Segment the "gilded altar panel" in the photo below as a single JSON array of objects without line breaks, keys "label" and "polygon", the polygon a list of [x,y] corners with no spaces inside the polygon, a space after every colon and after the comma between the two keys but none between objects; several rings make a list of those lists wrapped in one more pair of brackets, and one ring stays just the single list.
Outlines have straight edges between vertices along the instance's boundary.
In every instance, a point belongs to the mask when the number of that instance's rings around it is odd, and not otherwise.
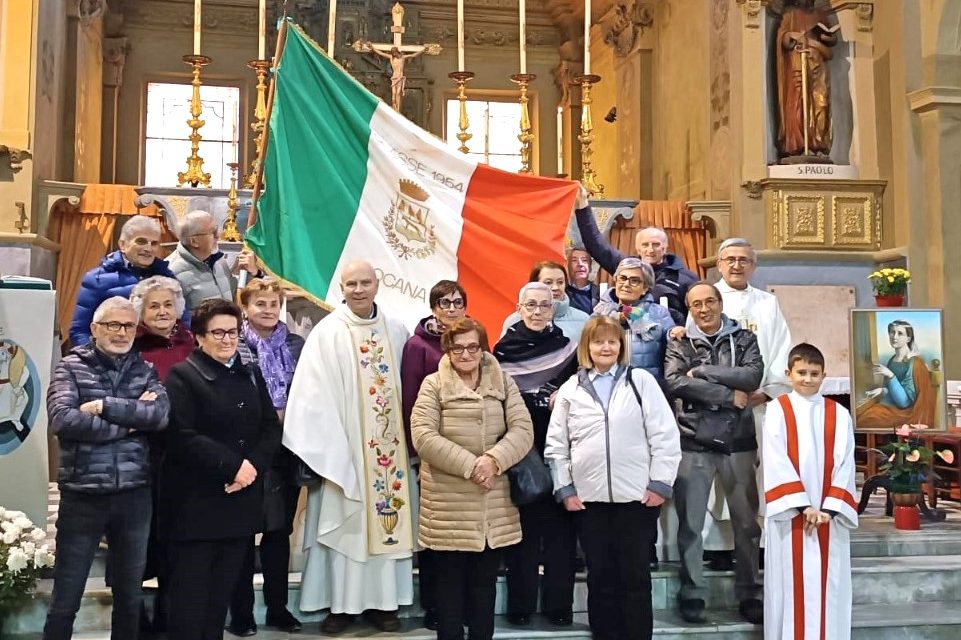
[{"label": "gilded altar panel", "polygon": [[823,195],[817,194],[785,194],[783,202],[782,212],[786,234],[784,239],[787,246],[808,245],[823,245],[825,240],[825,203]]},{"label": "gilded altar panel", "polygon": [[875,248],[873,233],[875,226],[875,207],[872,197],[868,194],[846,196],[838,195],[832,196],[831,219],[833,235],[833,244],[851,248]]}]

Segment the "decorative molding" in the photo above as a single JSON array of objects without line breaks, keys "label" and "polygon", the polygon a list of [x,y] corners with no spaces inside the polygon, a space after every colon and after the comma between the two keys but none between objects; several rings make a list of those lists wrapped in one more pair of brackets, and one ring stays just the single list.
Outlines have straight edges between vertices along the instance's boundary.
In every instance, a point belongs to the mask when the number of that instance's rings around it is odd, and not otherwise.
[{"label": "decorative molding", "polygon": [[0,145],[0,161],[8,166],[13,173],[18,173],[23,167],[23,162],[27,159],[32,157],[31,152],[28,150],[11,147],[4,145]]},{"label": "decorative molding", "polygon": [[629,4],[619,3],[614,4],[597,22],[602,31],[605,43],[611,46],[617,56],[624,57],[628,56],[640,47],[640,37],[646,29],[651,28],[654,22],[654,9],[650,3],[633,0]]},{"label": "decorative molding", "polygon": [[[124,6],[124,23],[126,27],[141,28],[153,30],[191,30],[193,23],[193,9],[192,4],[166,2],[155,0],[138,0],[138,2],[127,2]],[[213,33],[229,35],[244,35],[256,33],[258,22],[256,7],[239,7],[226,5],[202,12],[202,27],[204,34]]]},{"label": "decorative molding", "polygon": [[766,0],[737,0],[738,4],[742,5],[745,21],[745,27],[752,29],[760,29],[762,9],[766,6]]},{"label": "decorative molding", "polygon": [[858,19],[858,30],[864,32],[869,32],[873,31],[873,4],[865,3],[859,3],[856,12]]},{"label": "decorative molding", "polygon": [[873,249],[876,243],[873,237],[874,228],[880,225],[880,216],[874,212],[873,199],[869,193],[860,195],[842,196],[836,195],[832,197],[832,220],[833,244],[838,245],[859,246]]},{"label": "decorative molding", "polygon": [[725,239],[731,236],[731,224],[732,202],[728,200],[720,200],[716,201],[690,201],[685,204],[691,213],[691,219],[695,222],[700,222],[706,226],[710,234],[712,242],[712,251],[716,251],[717,246]]},{"label": "decorative molding", "polygon": [[761,199],[764,189],[761,181],[744,181],[739,185],[747,191],[747,196],[752,199]]},{"label": "decorative molding", "polygon": [[105,62],[103,72],[103,85],[109,87],[120,87],[123,83],[123,74],[126,56],[130,50],[129,41],[127,37],[109,37],[103,39],[103,57]]},{"label": "decorative molding", "polygon": [[783,199],[782,216],[783,235],[780,239],[781,246],[806,245],[822,245],[825,240],[825,205],[824,196],[819,194],[786,194]]},{"label": "decorative molding", "polygon": [[76,11],[82,28],[88,28],[98,20],[105,12],[107,8],[107,4],[106,0],[76,0]]},{"label": "decorative molding", "polygon": [[943,107],[951,107],[956,108],[961,107],[961,87],[945,86],[932,86],[917,90],[907,94],[911,110],[919,114],[937,110]]}]

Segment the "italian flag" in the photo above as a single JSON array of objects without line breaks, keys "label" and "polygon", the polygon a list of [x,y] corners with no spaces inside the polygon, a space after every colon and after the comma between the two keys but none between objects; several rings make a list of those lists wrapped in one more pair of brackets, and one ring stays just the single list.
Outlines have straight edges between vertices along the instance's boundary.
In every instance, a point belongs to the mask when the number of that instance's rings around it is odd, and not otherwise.
[{"label": "italian flag", "polygon": [[536,261],[562,259],[563,242],[578,187],[576,182],[509,173],[472,160],[407,120],[364,88],[331,59],[299,28],[289,23],[275,75],[264,168],[265,189],[256,204],[256,222],[246,233],[246,242],[269,271],[331,306],[341,303],[340,270],[352,260],[367,260],[375,267],[380,283],[377,305],[410,327],[429,313],[429,289],[440,279],[459,280],[468,292],[468,313],[488,327],[493,342],[504,318],[513,310],[518,292]]}]

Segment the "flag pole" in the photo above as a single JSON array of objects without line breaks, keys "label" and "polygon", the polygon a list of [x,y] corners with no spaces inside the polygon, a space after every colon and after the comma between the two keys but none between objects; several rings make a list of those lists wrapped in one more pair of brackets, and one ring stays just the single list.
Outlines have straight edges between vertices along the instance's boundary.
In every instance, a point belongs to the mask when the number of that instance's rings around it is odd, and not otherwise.
[{"label": "flag pole", "polygon": [[276,87],[276,70],[282,56],[288,25],[285,1],[285,8],[278,36],[273,65],[274,69],[271,79],[264,123],[263,140],[258,158],[258,164],[253,186],[252,202],[248,217],[246,228],[248,229],[257,221],[257,207],[260,194],[262,190],[265,159],[270,137],[270,120],[273,106]]}]

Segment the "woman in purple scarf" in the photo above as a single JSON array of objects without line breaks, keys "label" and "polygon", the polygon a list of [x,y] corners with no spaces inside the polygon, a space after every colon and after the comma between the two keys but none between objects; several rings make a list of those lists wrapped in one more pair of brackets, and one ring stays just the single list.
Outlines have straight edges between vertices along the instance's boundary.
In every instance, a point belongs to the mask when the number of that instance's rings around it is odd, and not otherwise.
[{"label": "woman in purple scarf", "polygon": [[[287,402],[287,394],[304,342],[303,338],[288,331],[286,324],[280,320],[285,294],[279,282],[271,277],[254,280],[241,291],[240,300],[245,317],[237,352],[243,363],[256,363],[262,371],[270,396],[282,422]],[[300,487],[293,483],[293,455],[282,446],[273,465],[265,476],[264,531],[260,545],[260,554],[264,580],[263,593],[266,606],[266,626],[289,632],[299,631],[302,624],[287,610],[289,551],[289,537],[292,531]],[[252,636],[258,631],[253,614],[254,539],[251,539],[245,566],[235,587],[230,608],[231,621],[227,628],[230,633],[240,636]]]}]

